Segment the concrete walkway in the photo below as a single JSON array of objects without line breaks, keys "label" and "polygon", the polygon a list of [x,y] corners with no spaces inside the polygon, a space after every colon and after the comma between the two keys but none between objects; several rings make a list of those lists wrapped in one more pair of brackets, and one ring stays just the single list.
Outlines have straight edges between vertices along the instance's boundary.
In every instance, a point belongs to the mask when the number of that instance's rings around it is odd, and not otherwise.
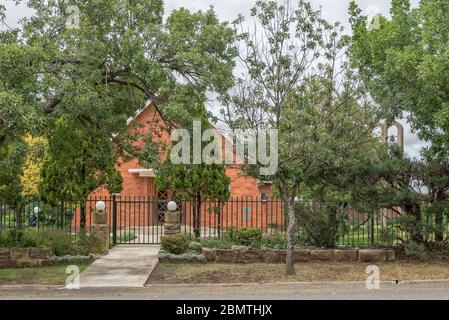
[{"label": "concrete walkway", "polygon": [[80,284],[81,288],[92,287],[143,287],[146,281],[158,262],[157,255],[160,249],[160,245],[120,245],[112,248],[108,254],[92,263],[80,276]]}]

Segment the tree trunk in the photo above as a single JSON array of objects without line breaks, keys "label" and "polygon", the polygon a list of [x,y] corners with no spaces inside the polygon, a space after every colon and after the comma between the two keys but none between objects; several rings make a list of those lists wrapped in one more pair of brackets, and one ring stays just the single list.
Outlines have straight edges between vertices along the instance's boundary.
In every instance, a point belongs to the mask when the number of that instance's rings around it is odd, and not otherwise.
[{"label": "tree trunk", "polygon": [[15,213],[16,227],[19,231],[20,230],[23,228],[22,213],[22,205],[20,204],[18,204],[14,211]]},{"label": "tree trunk", "polygon": [[287,237],[287,241],[288,241],[287,245],[286,264],[286,275],[295,275],[294,262],[294,232],[296,224],[296,218],[294,210],[293,205],[289,200],[288,197],[284,197],[284,202],[287,209],[288,218]]},{"label": "tree trunk", "polygon": [[201,235],[201,229],[200,231],[201,225],[201,196],[197,196],[196,200],[194,201],[196,202],[194,210],[195,211],[194,222],[194,232],[195,238],[199,239]]},{"label": "tree trunk", "polygon": [[80,231],[84,233],[86,225],[86,204],[83,200],[80,204]]},{"label": "tree trunk", "polygon": [[443,215],[441,210],[436,210],[434,214],[435,214],[435,241],[438,243],[442,243],[444,240],[444,232],[443,219]]}]

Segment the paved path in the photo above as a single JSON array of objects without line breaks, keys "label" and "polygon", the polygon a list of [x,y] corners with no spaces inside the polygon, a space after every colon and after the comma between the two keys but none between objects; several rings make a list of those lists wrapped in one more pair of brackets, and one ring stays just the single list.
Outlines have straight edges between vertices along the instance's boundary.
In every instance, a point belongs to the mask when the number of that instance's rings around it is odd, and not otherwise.
[{"label": "paved path", "polygon": [[254,300],[309,300],[313,299],[318,300],[394,300],[398,299],[415,300],[449,300],[449,281],[436,281],[434,282],[421,282],[401,283],[397,285],[393,283],[381,283],[380,290],[367,290],[364,283],[293,283],[271,284],[239,284],[217,285],[155,285],[138,288],[83,288],[79,290],[73,290],[39,287],[12,287],[0,286],[0,299],[106,299],[111,300],[115,299],[160,300],[166,299],[171,300],[239,300],[243,299]]},{"label": "paved path", "polygon": [[80,276],[80,287],[142,287],[157,264],[157,255],[160,245],[120,245],[112,248],[108,254],[92,263]]}]

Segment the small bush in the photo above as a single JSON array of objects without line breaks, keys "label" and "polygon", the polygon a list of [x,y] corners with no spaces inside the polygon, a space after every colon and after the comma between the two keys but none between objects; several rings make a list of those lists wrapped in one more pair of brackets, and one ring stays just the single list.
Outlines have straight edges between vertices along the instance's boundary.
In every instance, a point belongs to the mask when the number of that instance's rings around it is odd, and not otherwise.
[{"label": "small bush", "polygon": [[265,237],[262,238],[261,243],[261,247],[265,247],[275,249],[286,249],[287,247],[287,239],[285,234],[276,234],[276,235]]},{"label": "small bush", "polygon": [[51,230],[44,232],[40,232],[25,230],[10,229],[6,232],[0,233],[0,247],[34,247],[45,246],[51,248],[53,255],[58,256],[75,255],[104,254],[104,245],[101,239],[93,235],[86,234],[75,237],[65,232],[58,230]]},{"label": "small bush", "polygon": [[229,249],[233,246],[233,242],[229,241],[225,239],[202,239],[200,240],[202,247],[208,248],[225,249]]},{"label": "small bush", "polygon": [[73,253],[77,255],[102,254],[105,253],[105,245],[102,239],[97,236],[91,234],[89,235],[85,234],[87,235],[83,235],[77,240],[76,244],[79,251],[75,252]]},{"label": "small bush", "polygon": [[0,247],[35,247],[39,246],[44,245],[42,235],[38,233],[30,231],[26,231],[14,229],[11,229],[7,231],[0,234]]},{"label": "small bush", "polygon": [[74,240],[71,235],[60,231],[50,231],[45,233],[44,238],[44,244],[52,249],[52,253],[57,256],[71,255],[75,255],[78,253],[73,249],[74,244]]},{"label": "small bush", "polygon": [[421,259],[419,260],[424,259],[427,257],[427,254],[425,246],[423,244],[419,244],[415,242],[410,242],[406,244],[405,245],[405,251],[406,255],[412,258]]},{"label": "small bush", "polygon": [[224,239],[227,241],[231,242],[235,241],[236,238],[237,228],[233,227],[229,227],[224,233]]},{"label": "small bush", "polygon": [[201,253],[202,251],[202,246],[200,242],[193,241],[191,242],[190,242],[189,246],[189,250],[194,252]]},{"label": "small bush", "polygon": [[262,234],[260,229],[250,228],[243,228],[237,230],[235,236],[235,242],[237,245],[250,246],[262,240]]},{"label": "small bush", "polygon": [[328,248],[335,247],[339,237],[345,228],[344,223],[344,215],[338,207],[321,205],[310,206],[302,203],[295,203],[294,209],[298,222],[298,227],[304,234],[302,237],[301,241],[310,246],[317,247],[326,247]]},{"label": "small bush", "polygon": [[181,254],[186,252],[189,248],[190,241],[185,235],[181,234],[176,234],[178,235],[166,236],[162,236],[161,239],[161,248],[165,251],[174,254]]}]

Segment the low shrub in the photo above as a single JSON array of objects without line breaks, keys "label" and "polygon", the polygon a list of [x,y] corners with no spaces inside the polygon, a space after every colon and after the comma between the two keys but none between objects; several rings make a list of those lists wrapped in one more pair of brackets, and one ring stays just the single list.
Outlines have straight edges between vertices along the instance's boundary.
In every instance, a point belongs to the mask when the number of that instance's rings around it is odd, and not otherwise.
[{"label": "low shrub", "polygon": [[86,234],[81,236],[80,237],[76,242],[76,248],[79,250],[74,254],[78,255],[101,254],[105,253],[105,246],[103,240],[99,237],[95,235],[90,234]]},{"label": "low shrub", "polygon": [[161,239],[161,248],[165,251],[174,254],[180,254],[184,253],[189,249],[189,245],[191,241],[188,238],[188,237],[182,234],[176,234],[178,235],[162,236]]},{"label": "low shrub", "polygon": [[417,259],[422,260],[426,258],[427,256],[426,248],[423,244],[419,244],[415,242],[410,242],[404,245],[405,252],[408,257]]},{"label": "low shrub", "polygon": [[384,243],[389,246],[392,246],[395,241],[397,240],[397,236],[395,232],[392,228],[387,227],[383,227],[380,229],[379,236],[380,241]]},{"label": "low shrub", "polygon": [[39,246],[44,245],[44,239],[42,235],[38,233],[34,232],[20,230],[14,229],[10,229],[5,232],[0,233],[0,247],[35,247]]},{"label": "low shrub", "polygon": [[236,231],[235,238],[235,242],[237,245],[250,246],[261,241],[262,239],[262,234],[260,229],[250,228],[242,228],[237,230]]},{"label": "low shrub", "polygon": [[75,239],[73,239],[71,235],[60,231],[48,231],[43,236],[43,245],[50,247],[52,249],[52,253],[57,256],[72,255],[76,255],[78,250],[75,250],[74,246]]},{"label": "low shrub", "polygon": [[231,248],[234,244],[233,242],[229,241],[226,239],[201,239],[200,242],[202,246],[203,247],[207,248],[226,249],[231,249]]},{"label": "low shrub", "polygon": [[345,224],[344,211],[340,210],[337,206],[327,206],[323,204],[319,205],[309,206],[308,204],[297,202],[294,206],[295,214],[298,221],[298,229],[302,231],[301,241],[310,246],[331,248],[335,246],[340,236],[345,228]]},{"label": "low shrub", "polygon": [[223,233],[223,239],[229,242],[234,242],[236,237],[236,234],[238,229],[234,227],[228,227]]},{"label": "low shrub", "polygon": [[273,249],[286,249],[287,247],[287,239],[285,234],[276,234],[271,236],[263,237],[260,242],[260,247],[265,247]]},{"label": "low shrub", "polygon": [[34,247],[45,246],[51,248],[52,254],[56,256],[79,255],[100,254],[104,253],[104,246],[101,239],[96,236],[87,234],[82,234],[75,237],[68,233],[58,230],[51,230],[44,232],[40,232],[25,230],[10,229],[6,232],[0,233],[0,247]]},{"label": "low shrub", "polygon": [[196,241],[191,241],[193,242],[190,242],[188,249],[193,252],[201,253],[202,251],[202,247],[201,243]]}]

